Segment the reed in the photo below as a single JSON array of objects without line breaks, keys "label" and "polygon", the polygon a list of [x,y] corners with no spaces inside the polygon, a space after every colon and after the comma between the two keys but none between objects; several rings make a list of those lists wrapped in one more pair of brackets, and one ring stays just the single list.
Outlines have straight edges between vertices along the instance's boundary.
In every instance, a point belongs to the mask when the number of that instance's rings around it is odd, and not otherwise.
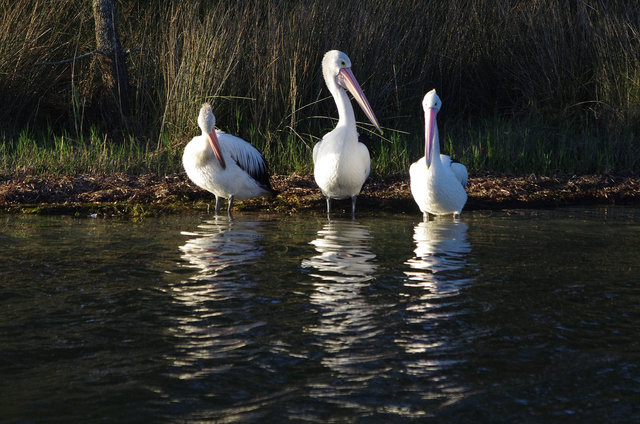
[{"label": "reed", "polygon": [[[19,149],[42,155],[57,154],[54,140],[72,140],[77,150],[100,140],[113,144],[114,155],[129,154],[141,161],[139,166],[127,165],[125,160],[94,159],[107,168],[142,169],[159,157],[172,158],[165,171],[180,169],[179,151],[197,131],[196,116],[201,102],[211,101],[220,127],[253,142],[264,152],[275,172],[309,171],[312,145],[333,123],[337,112],[321,78],[320,61],[324,52],[335,47],[350,54],[353,69],[385,130],[385,137],[361,130],[373,155],[373,171],[381,176],[402,173],[419,156],[422,143],[421,100],[425,92],[435,87],[445,103],[439,119],[444,150],[468,164],[473,171],[498,171],[523,173],[640,171],[640,151],[635,145],[640,125],[640,10],[632,0],[563,2],[548,0],[505,2],[486,0],[463,0],[452,2],[397,1],[393,3],[332,0],[320,2],[278,0],[245,2],[154,0],[117,2],[122,46],[138,49],[127,56],[132,88],[132,115],[115,124],[95,101],[96,75],[90,59],[57,66],[42,66],[35,63],[69,58],[93,50],[95,36],[89,2],[77,0],[32,0],[24,2],[0,0],[0,132],[3,136],[3,156],[3,173],[12,172],[18,158],[27,158]],[[85,162],[74,169],[98,168]],[[25,142],[24,128],[34,144]]]}]

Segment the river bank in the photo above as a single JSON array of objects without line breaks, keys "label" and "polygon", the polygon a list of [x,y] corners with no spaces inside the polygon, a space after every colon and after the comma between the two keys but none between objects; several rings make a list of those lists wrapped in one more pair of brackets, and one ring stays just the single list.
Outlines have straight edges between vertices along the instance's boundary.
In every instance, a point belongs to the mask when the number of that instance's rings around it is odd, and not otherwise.
[{"label": "river bank", "polygon": [[[153,174],[133,175],[119,173],[107,175],[78,175],[38,176],[28,175],[0,176],[0,211],[7,213],[60,214],[83,216],[125,216],[136,217],[177,213],[192,210],[213,212],[214,196],[198,188],[188,181],[185,174],[162,176]],[[467,190],[469,198],[464,210],[492,210],[518,208],[545,208],[563,206],[597,204],[640,204],[640,178],[628,176],[596,175],[572,176],[514,176],[487,174],[470,176]],[[272,176],[272,187],[279,192],[276,196],[234,203],[234,210],[260,211],[268,213],[296,213],[304,211],[324,212],[325,202],[311,175]],[[369,179],[358,198],[358,212],[367,213],[379,211],[420,214],[409,190],[408,179],[392,178],[383,180]],[[350,201],[335,201],[335,214],[348,213]]]}]

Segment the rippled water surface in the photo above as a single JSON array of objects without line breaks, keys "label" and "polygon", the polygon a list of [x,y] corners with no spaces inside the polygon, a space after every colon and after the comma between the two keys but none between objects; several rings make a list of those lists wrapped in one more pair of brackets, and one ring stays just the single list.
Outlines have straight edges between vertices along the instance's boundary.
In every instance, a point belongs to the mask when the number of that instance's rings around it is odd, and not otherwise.
[{"label": "rippled water surface", "polygon": [[0,216],[0,411],[3,422],[193,422],[640,422],[640,208],[591,208],[548,211],[466,212],[457,223],[447,218],[422,223],[419,216],[384,215],[353,220],[337,217],[330,223],[324,217],[238,214],[232,219],[207,215],[147,219],[139,223],[85,218]]}]

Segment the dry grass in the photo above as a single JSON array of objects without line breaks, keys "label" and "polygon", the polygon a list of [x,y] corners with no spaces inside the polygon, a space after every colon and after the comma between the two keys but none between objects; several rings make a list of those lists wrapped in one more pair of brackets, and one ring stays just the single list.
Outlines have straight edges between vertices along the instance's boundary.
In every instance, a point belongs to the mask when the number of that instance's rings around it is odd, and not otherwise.
[{"label": "dry grass", "polygon": [[[377,167],[378,172],[395,172],[420,155],[421,121],[420,99],[427,90],[436,87],[445,104],[441,114],[442,135],[452,134],[451,154],[478,165],[471,169],[549,172],[640,171],[640,150],[634,144],[640,120],[640,9],[633,0],[615,2],[597,1],[556,2],[551,0],[426,2],[416,0],[360,2],[356,1],[294,2],[283,0],[238,2],[118,1],[120,30],[123,47],[145,49],[127,55],[135,106],[132,118],[114,122],[114,112],[102,110],[93,102],[96,76],[89,60],[56,66],[39,66],[35,63],[71,58],[94,49],[93,20],[86,0],[33,0],[25,2],[0,1],[0,133],[10,145],[24,129],[53,128],[54,132],[67,131],[79,139],[97,124],[109,123],[102,130],[115,140],[133,138],[148,147],[182,146],[198,130],[194,119],[201,101],[212,102],[220,126],[256,143],[278,171],[308,170],[311,146],[333,122],[335,107],[320,76],[320,60],[325,51],[336,47],[350,54],[354,71],[384,128],[401,131],[388,139],[371,134],[370,149],[375,153],[399,151],[391,145],[404,137],[406,156],[381,159],[392,168]],[[493,139],[493,158],[478,140]],[[503,131],[504,127],[517,127],[516,135]],[[485,131],[488,122],[502,123]],[[544,153],[557,156],[544,160]],[[583,159],[575,161],[576,151]]]}]

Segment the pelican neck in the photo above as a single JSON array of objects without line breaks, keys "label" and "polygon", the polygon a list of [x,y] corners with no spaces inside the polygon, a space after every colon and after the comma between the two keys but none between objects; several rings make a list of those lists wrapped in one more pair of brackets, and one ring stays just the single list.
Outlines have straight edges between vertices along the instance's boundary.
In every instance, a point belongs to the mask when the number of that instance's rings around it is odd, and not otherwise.
[{"label": "pelican neck", "polygon": [[350,100],[346,90],[341,87],[333,79],[330,89],[338,110],[339,119],[336,127],[351,127],[355,132],[356,128],[356,124],[354,111]]},{"label": "pelican neck", "polygon": [[[442,164],[440,158],[439,134],[438,129],[437,120],[438,119],[434,118],[434,130],[433,139],[430,141],[425,139],[425,161],[427,160],[426,155],[426,145],[429,141],[432,143],[431,148],[431,167],[440,168]],[[425,112],[425,138],[427,133],[428,112]]]}]

